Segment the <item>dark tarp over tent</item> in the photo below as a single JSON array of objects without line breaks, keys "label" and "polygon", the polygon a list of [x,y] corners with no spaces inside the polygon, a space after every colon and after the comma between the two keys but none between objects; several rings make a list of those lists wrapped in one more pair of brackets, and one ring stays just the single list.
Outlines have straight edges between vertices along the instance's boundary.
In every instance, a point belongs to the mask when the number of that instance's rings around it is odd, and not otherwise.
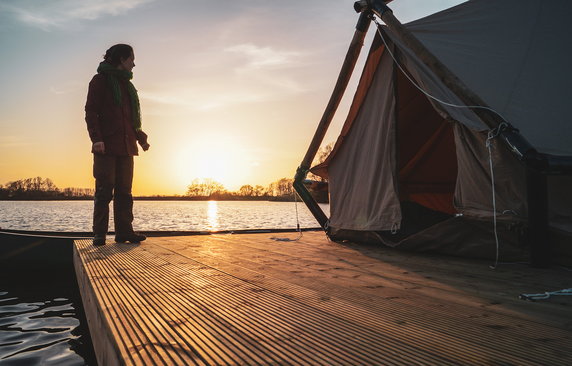
[{"label": "dark tarp over tent", "polygon": [[[498,227],[503,259],[520,257],[526,250],[523,244],[528,216],[525,165],[513,156],[498,139],[491,139],[491,157],[486,146],[488,128],[470,108],[458,108],[438,102],[424,95],[417,86],[438,99],[456,105],[465,105],[403,42],[400,36],[386,27],[380,27],[391,53],[377,33],[372,45],[346,122],[331,154],[324,163],[312,168],[313,173],[329,179],[330,203],[329,234],[335,238],[382,242],[389,245],[490,258],[496,252],[492,231],[493,199],[489,162],[492,158]],[[572,1],[510,0],[474,0],[407,24],[408,30],[475,93],[523,135],[539,153],[572,157],[572,124],[569,107],[572,94],[572,73],[569,68],[572,57],[572,43],[567,38],[572,32],[572,24],[568,18],[572,11]],[[551,174],[548,178],[549,223],[554,240],[572,233],[572,176]],[[564,243],[564,249],[572,249],[572,242]],[[400,70],[394,57],[408,75]]]}]

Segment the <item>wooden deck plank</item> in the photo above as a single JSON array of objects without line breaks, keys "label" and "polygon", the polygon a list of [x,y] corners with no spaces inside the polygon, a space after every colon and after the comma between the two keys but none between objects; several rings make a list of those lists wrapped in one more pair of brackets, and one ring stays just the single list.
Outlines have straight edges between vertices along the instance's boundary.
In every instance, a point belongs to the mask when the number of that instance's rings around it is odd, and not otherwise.
[{"label": "wooden deck plank", "polygon": [[[352,252],[350,268],[344,270],[350,274],[346,278],[351,282],[354,278],[363,291],[379,292],[379,288],[385,287],[397,289],[409,290],[442,300],[447,299],[447,303],[440,301],[440,306],[449,303],[465,303],[473,306],[476,301],[482,306],[489,306],[503,301],[519,307],[519,312],[525,311],[529,305],[517,299],[517,296],[507,297],[507,291],[519,294],[524,292],[533,293],[570,287],[570,273],[562,270],[559,277],[552,272],[520,266],[520,269],[503,266],[497,271],[491,271],[483,261],[459,261],[446,258],[428,258],[413,254],[395,256],[391,251],[375,248],[367,253],[367,247],[360,246],[360,254],[366,250],[367,255],[362,255],[366,262],[358,255]],[[328,270],[336,272],[331,276],[335,286],[346,288],[353,285],[349,283],[343,283],[344,276],[340,269],[340,259],[346,260],[348,248],[344,247],[339,254],[340,246],[330,242],[330,253],[309,254],[310,260],[320,260],[323,265],[328,256],[336,256],[328,268],[305,272],[302,268],[289,270],[298,276],[308,277],[307,273],[313,276],[322,274]],[[555,314],[556,323],[561,323],[568,309],[557,306],[549,302],[541,305],[548,314]],[[303,248],[296,247],[287,249],[296,255],[282,261],[293,266],[301,266]],[[372,257],[382,260],[384,265],[380,266],[369,258],[371,252],[377,254]],[[280,267],[276,263],[272,263],[264,269],[265,272]],[[412,261],[414,266],[413,271],[407,268],[407,261]],[[373,283],[363,284],[371,274]],[[501,312],[507,311],[507,307],[498,307]],[[566,323],[572,330],[572,319]],[[467,296],[474,292],[479,296]],[[241,254],[228,253],[234,257]],[[327,273],[322,279],[328,281]],[[397,257],[398,262],[388,257]],[[512,287],[506,286],[508,281]],[[394,262],[399,265],[389,265]],[[267,261],[266,253],[263,257]]]},{"label": "wooden deck plank", "polygon": [[[420,318],[417,323],[424,324],[423,328],[417,328],[408,333],[407,338],[413,339],[428,328],[424,323],[423,318],[429,315],[435,320],[432,324],[440,325],[432,331],[453,333],[453,335],[462,333],[467,342],[474,342],[475,336],[479,339],[487,340],[482,335],[490,332],[493,337],[489,340],[490,346],[494,348],[499,341],[503,341],[503,334],[509,333],[507,338],[511,339],[515,336],[510,334],[510,327],[499,324],[503,319],[488,316],[483,318],[487,322],[482,326],[473,326],[473,332],[470,331],[471,325],[464,324],[459,322],[451,321],[450,316],[451,314],[447,312],[440,317],[426,309],[422,312],[419,312],[419,304],[410,304],[406,310],[412,307],[413,311],[403,311],[399,305],[392,308],[384,307],[381,311],[391,314],[400,314],[391,321],[404,324],[405,322],[415,324],[415,317]],[[449,347],[452,343],[448,340],[444,333],[438,334],[424,334],[424,338],[435,338],[444,344],[444,347]],[[529,329],[521,325],[521,336],[527,337]],[[334,309],[341,309],[346,312],[347,307],[338,303],[333,305]],[[506,328],[502,334],[494,334],[494,328],[502,328]],[[514,326],[514,319],[504,319],[504,322]],[[255,280],[256,276],[260,276],[260,273],[268,273],[268,271],[258,272],[251,276]],[[383,314],[371,314],[370,318],[374,319]],[[244,271],[240,274],[243,279],[249,277]],[[328,296],[328,304],[331,305],[335,300]],[[529,351],[530,347],[523,347],[524,355]],[[462,317],[467,317],[465,313],[467,309],[463,309]],[[504,345],[501,345],[496,348],[500,348],[499,352],[502,352]],[[479,317],[472,315],[471,318],[479,320]],[[434,343],[430,347],[437,347],[438,345]],[[312,283],[321,283],[321,281],[315,281]],[[236,267],[233,271],[240,271]],[[315,306],[320,306],[319,301]],[[351,295],[355,296],[355,290]],[[479,310],[479,316],[483,312]],[[477,353],[483,353],[479,349]],[[266,267],[262,270],[269,270]],[[179,253],[183,250],[179,248]],[[339,296],[339,291],[335,294]],[[298,278],[290,276],[293,279]],[[538,328],[534,324],[535,329]],[[269,285],[269,280],[266,284]],[[388,330],[393,332],[395,330]],[[288,286],[282,286],[283,288]],[[220,262],[218,265],[221,266]],[[367,306],[367,304],[362,305]]]},{"label": "wooden deck plank", "polygon": [[[216,317],[211,314],[203,314],[205,305],[205,298],[202,298],[202,303],[193,303],[193,298],[187,298],[179,296],[180,290],[194,290],[190,287],[185,285],[184,281],[179,281],[178,275],[182,275],[184,279],[185,273],[178,273],[176,268],[168,268],[168,262],[155,263],[158,268],[166,267],[166,273],[156,269],[149,273],[156,275],[160,275],[161,282],[155,281],[155,277],[150,279],[144,283],[140,283],[142,292],[141,295],[147,296],[152,300],[151,303],[161,309],[165,306],[170,309],[170,313],[166,312],[164,315],[173,319],[173,323],[180,327],[184,327],[187,320],[191,320],[191,327],[199,330],[199,333],[191,335],[198,338],[211,336],[203,329],[211,329],[217,332]],[[220,339],[225,340],[226,335],[219,331],[214,338],[210,339],[206,349],[216,350],[218,348],[223,348],[223,343],[219,342]],[[173,304],[181,303],[186,305],[181,312],[175,309],[176,305],[169,305],[168,300]],[[234,346],[230,341],[225,341],[224,346]],[[168,299],[162,296],[161,293],[168,293]],[[184,311],[188,306],[192,307],[191,311]],[[212,362],[221,363],[221,359]],[[144,270],[152,270],[149,266]],[[257,357],[254,353],[251,357]],[[201,322],[196,320],[200,318]]]},{"label": "wooden deck plank", "polygon": [[[320,251],[321,255],[317,256],[316,250],[305,246],[297,247],[295,253],[297,257],[294,263],[299,264],[304,263],[304,266],[322,266],[326,269],[334,267],[334,269],[344,269],[342,268],[335,268],[339,263],[340,258],[339,251],[349,253],[346,247],[341,251],[339,247],[332,243],[324,250]],[[352,258],[353,266],[352,270],[367,268],[367,272],[376,275],[387,276],[387,271],[394,269],[391,279],[397,279],[407,281],[409,276],[400,276],[402,266],[398,268],[385,266],[380,268],[366,256],[359,257],[354,255]],[[254,248],[259,248],[267,253],[264,258],[268,260],[270,255],[277,254],[282,256],[283,260],[289,259],[287,255],[292,256],[293,250],[286,245],[272,247],[271,251],[268,250],[268,242],[247,240],[249,238],[232,238],[219,236],[220,240],[230,241],[234,243],[238,240],[245,245]],[[430,261],[432,276],[438,279],[441,276],[450,277],[452,271],[461,271],[464,275],[456,278],[463,280],[470,278],[467,274],[467,269],[464,265],[460,266],[455,261],[447,263],[439,263],[433,257]],[[513,285],[524,284],[528,287],[536,282],[536,286],[544,286],[545,284],[541,277],[542,271],[536,271],[526,268],[526,272],[511,269],[509,273],[514,274],[510,279]],[[499,278],[498,273],[503,271],[502,266],[499,272],[489,271],[480,272],[479,275],[487,280],[487,288],[494,286],[505,289],[506,287],[506,278]],[[384,263],[390,263],[391,259],[387,257],[387,251],[383,257]],[[440,266],[435,268],[436,264],[445,264],[442,273],[439,273]],[[561,284],[556,283],[554,286],[566,285],[564,275],[561,280]],[[419,269],[421,261],[415,257],[415,266]],[[375,253],[379,259],[380,250],[376,250]],[[400,255],[400,261],[407,257]],[[338,277],[343,276],[342,272],[337,274]],[[525,279],[519,282],[519,277],[523,277]],[[367,249],[368,246],[360,248],[360,250]],[[419,257],[418,253],[410,256],[414,256]],[[399,273],[394,270],[399,268]],[[320,272],[321,268],[315,268]],[[439,285],[438,281],[433,285]],[[462,287],[466,288],[465,282]],[[483,263],[479,261],[479,266]],[[336,250],[332,251],[333,246]]]},{"label": "wooden deck plank", "polygon": [[[114,337],[120,344],[119,348],[121,352],[117,359],[129,360],[134,364],[151,364],[156,365],[189,362],[184,352],[172,352],[172,348],[181,343],[183,339],[174,339],[156,331],[164,326],[153,308],[137,296],[133,296],[137,291],[129,284],[122,280],[122,266],[108,266],[106,260],[110,253],[102,250],[86,253],[84,262],[87,272],[93,275],[92,280],[100,304],[105,305],[101,308],[104,313],[111,312],[111,316],[114,321],[111,327]],[[83,241],[84,248],[92,246],[88,241]]]},{"label": "wooden deck plank", "polygon": [[[363,327],[361,331],[366,332],[369,327],[376,324],[379,314],[373,314],[365,308],[358,307],[330,297],[317,292],[309,294],[303,287],[299,290],[294,294],[290,293],[287,295],[300,299],[304,299],[304,303],[310,303],[324,311],[330,310],[331,316],[344,316],[344,314],[350,314],[347,320],[358,322]],[[427,334],[429,332],[423,332],[426,334],[421,334],[420,339],[427,337],[437,337],[442,344],[442,347],[434,346],[445,350],[449,347],[446,342],[437,333]],[[420,329],[410,332],[411,334],[401,337],[403,342],[415,341],[416,336],[419,337]],[[280,289],[295,287],[291,284],[280,284],[274,283],[278,286],[269,286],[267,281],[265,284],[270,288]],[[400,349],[403,353],[404,346],[392,344],[393,348]],[[390,326],[385,334],[389,334],[394,333],[395,329]],[[323,301],[327,301],[329,306],[320,306],[319,303]],[[414,353],[420,351],[415,348],[409,351]],[[433,362],[446,362],[443,360],[437,360],[433,359]],[[339,311],[331,312],[332,308]],[[378,350],[374,349],[371,351],[375,352]],[[313,298],[316,301],[309,301]],[[383,323],[378,325],[383,327]],[[427,361],[432,358],[424,360]],[[352,315],[359,314],[356,316]]]},{"label": "wooden deck plank", "polygon": [[[211,305],[208,307],[219,306],[221,305],[219,304],[213,303],[209,303]],[[176,269],[169,269],[168,272],[169,273],[176,271]],[[208,298],[204,298],[200,299],[208,303]],[[310,348],[309,353],[315,352],[315,349],[311,349]],[[247,318],[246,314],[244,314],[243,313],[242,318]],[[278,327],[271,327],[271,329],[273,328],[277,329],[281,329]],[[296,350],[296,348],[291,348],[291,351]],[[247,298],[245,297],[241,297],[240,296],[241,302],[243,298]],[[298,348],[297,352],[301,351]],[[247,293],[246,296],[251,295]],[[269,302],[265,303],[268,304]]]},{"label": "wooden deck plank", "polygon": [[324,364],[332,365],[373,364],[419,365],[476,364],[569,365],[572,352],[572,304],[552,302],[531,304],[513,298],[523,289],[541,289],[548,284],[564,285],[568,281],[557,273],[539,272],[536,276],[526,269],[492,272],[481,262],[406,254],[379,248],[331,243],[319,232],[306,232],[298,242],[276,241],[271,238],[297,236],[288,233],[151,238],[140,245],[117,244],[94,248],[87,240],[75,242],[75,265],[97,354],[108,365],[116,357],[116,364]]},{"label": "wooden deck plank", "polygon": [[[300,249],[296,247],[289,249],[295,255],[279,263],[267,261],[265,256],[256,255],[240,247],[232,252],[229,248],[227,255],[244,267],[258,270],[259,276],[270,275],[274,278],[290,278],[294,281],[304,282],[312,281],[312,287],[320,286],[319,290],[327,292],[347,292],[351,298],[356,296],[364,301],[374,301],[375,296],[390,297],[404,301],[416,301],[419,294],[436,299],[432,303],[425,299],[424,304],[437,303],[436,310],[448,313],[454,310],[451,304],[463,304],[471,307],[476,313],[467,313],[475,318],[482,308],[509,315],[516,312],[510,308],[516,307],[521,317],[531,305],[517,299],[518,293],[534,291],[522,284],[520,288],[512,280],[513,276],[507,277],[508,271],[504,273],[492,271],[482,261],[475,265],[480,267],[478,271],[470,267],[465,267],[463,272],[452,270],[448,278],[436,276],[435,272],[444,270],[440,268],[418,275],[415,270],[405,271],[384,261],[383,269],[374,275],[367,274],[371,270],[353,267],[344,271],[351,273],[346,276],[340,276],[340,264],[339,259],[333,262],[328,270],[301,271]],[[567,308],[549,303],[545,304],[534,304],[534,307],[542,307],[546,313],[545,320],[553,316],[555,319],[554,323],[560,324],[567,314]],[[199,261],[204,260],[217,265],[216,252],[210,248],[218,243],[210,241],[208,254],[202,255],[191,247],[185,249],[184,245],[172,247],[183,253],[189,252]],[[490,276],[491,272],[497,276],[495,281],[505,286],[494,290],[488,290],[487,285],[491,282],[485,279],[483,273]],[[566,287],[566,272],[560,272],[564,275],[548,281],[554,287],[554,282],[562,288]],[[512,298],[508,297],[506,291],[512,291]],[[567,328],[572,330],[572,325],[569,319]],[[433,261],[440,267],[447,265]],[[326,256],[321,252],[317,258]],[[352,263],[356,260],[355,255],[351,259]],[[476,277],[480,283],[473,283]],[[540,270],[530,269],[534,273]],[[247,258],[250,253],[253,259]],[[225,242],[221,247],[228,246]],[[542,287],[534,289],[540,291]]]}]

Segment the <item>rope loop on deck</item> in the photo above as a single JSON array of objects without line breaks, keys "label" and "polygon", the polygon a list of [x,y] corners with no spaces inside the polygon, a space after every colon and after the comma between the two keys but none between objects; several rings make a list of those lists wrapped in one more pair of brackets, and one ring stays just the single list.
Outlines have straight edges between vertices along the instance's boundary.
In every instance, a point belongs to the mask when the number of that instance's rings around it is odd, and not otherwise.
[{"label": "rope loop on deck", "polygon": [[540,293],[536,294],[521,294],[519,297],[520,299],[525,300],[531,301],[544,300],[549,298],[552,296],[572,296],[572,288],[567,288],[569,289],[564,289],[557,291]]}]

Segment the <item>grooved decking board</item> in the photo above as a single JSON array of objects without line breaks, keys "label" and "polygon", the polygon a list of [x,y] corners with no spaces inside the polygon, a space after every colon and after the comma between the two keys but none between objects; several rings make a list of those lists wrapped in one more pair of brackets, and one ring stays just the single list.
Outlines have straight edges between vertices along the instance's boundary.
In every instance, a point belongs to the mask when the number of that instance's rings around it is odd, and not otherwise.
[{"label": "grooved decking board", "polygon": [[572,301],[557,299],[534,303],[518,300],[518,294],[550,291],[572,286],[570,272],[561,269],[539,270],[517,265],[507,266],[491,271],[485,262],[402,253],[390,249],[329,242],[322,232],[306,232],[299,241],[278,241],[274,239],[295,238],[298,234],[278,233],[150,238],[141,244],[110,244],[96,248],[87,240],[75,241],[74,261],[95,350],[100,364],[170,365],[283,364],[310,365],[568,365],[572,364]]}]

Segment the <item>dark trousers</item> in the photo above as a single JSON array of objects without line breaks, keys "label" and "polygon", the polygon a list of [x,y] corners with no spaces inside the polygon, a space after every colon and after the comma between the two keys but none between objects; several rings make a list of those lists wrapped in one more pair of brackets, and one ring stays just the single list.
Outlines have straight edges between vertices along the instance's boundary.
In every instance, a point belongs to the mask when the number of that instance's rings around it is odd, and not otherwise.
[{"label": "dark trousers", "polygon": [[115,230],[116,235],[125,235],[133,232],[132,224],[133,218],[133,201],[132,194],[133,168],[134,165],[132,156],[111,156],[94,154],[94,159],[93,174],[96,181],[96,185],[94,201],[93,232],[96,237],[103,237],[107,234],[109,217],[109,204],[113,197],[113,202]]}]

